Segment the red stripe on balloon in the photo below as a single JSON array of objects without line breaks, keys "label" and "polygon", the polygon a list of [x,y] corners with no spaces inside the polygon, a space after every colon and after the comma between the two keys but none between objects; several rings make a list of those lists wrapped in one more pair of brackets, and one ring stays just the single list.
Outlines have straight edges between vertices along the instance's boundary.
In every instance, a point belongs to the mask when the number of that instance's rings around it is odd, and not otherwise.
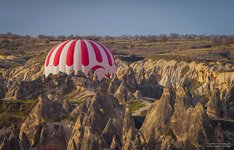
[{"label": "red stripe on balloon", "polygon": [[66,60],[66,64],[69,66],[73,65],[74,59],[74,51],[77,40],[76,40],[72,42],[69,47],[67,53]]},{"label": "red stripe on balloon", "polygon": [[110,74],[109,73],[105,75],[107,78],[110,78]]},{"label": "red stripe on balloon", "polygon": [[93,67],[92,66],[92,70],[95,72],[97,69],[101,68],[105,68],[103,66],[97,65]]},{"label": "red stripe on balloon", "polygon": [[61,53],[64,47],[69,41],[67,41],[61,45],[57,51],[54,58],[54,64],[53,62],[54,66],[58,66],[60,58]]},{"label": "red stripe on balloon", "polygon": [[59,44],[55,46],[54,46],[51,51],[50,51],[46,60],[46,68],[49,64],[49,62],[52,54],[55,49]]},{"label": "red stripe on balloon", "polygon": [[112,66],[112,62],[111,57],[109,52],[103,45],[99,43],[99,44],[103,49],[106,54],[108,61],[109,65]]},{"label": "red stripe on balloon", "polygon": [[95,43],[91,41],[89,41],[93,48],[95,53],[96,59],[98,62],[102,62],[103,61],[101,53],[99,49]]},{"label": "red stripe on balloon", "polygon": [[81,41],[81,56],[82,64],[85,66],[89,65],[89,56],[87,47],[86,43],[82,40]]}]

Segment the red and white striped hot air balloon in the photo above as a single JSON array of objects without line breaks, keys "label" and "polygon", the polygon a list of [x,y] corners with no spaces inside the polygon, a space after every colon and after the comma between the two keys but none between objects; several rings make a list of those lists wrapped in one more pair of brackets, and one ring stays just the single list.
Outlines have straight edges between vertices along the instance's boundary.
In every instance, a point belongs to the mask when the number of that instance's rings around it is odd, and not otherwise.
[{"label": "red and white striped hot air balloon", "polygon": [[104,77],[113,77],[116,72],[116,64],[113,56],[109,50],[101,44],[99,42],[95,42],[90,40],[68,40],[52,48],[48,54],[45,61],[45,71],[44,71],[46,78],[50,73],[54,74],[58,74],[60,71],[69,74],[74,71],[75,74],[80,70],[85,73],[86,77],[90,74],[91,68],[96,76],[97,76],[98,80],[100,80]]}]

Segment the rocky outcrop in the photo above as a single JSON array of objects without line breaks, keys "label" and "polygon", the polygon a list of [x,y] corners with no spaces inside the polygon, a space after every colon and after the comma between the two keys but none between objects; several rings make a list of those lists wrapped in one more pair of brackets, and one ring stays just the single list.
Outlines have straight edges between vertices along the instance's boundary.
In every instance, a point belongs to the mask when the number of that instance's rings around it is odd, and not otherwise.
[{"label": "rocky outcrop", "polygon": [[209,98],[209,100],[207,104],[207,113],[210,118],[218,118],[222,117],[220,115],[221,105],[219,93],[217,90],[214,90],[212,94]]},{"label": "rocky outcrop", "polygon": [[227,93],[227,99],[225,103],[223,105],[223,109],[221,109],[221,111],[224,110],[222,113],[223,113],[222,115],[226,116],[232,119],[234,119],[234,85],[231,87],[230,87]]},{"label": "rocky outcrop", "polygon": [[[69,76],[62,73],[46,78],[33,76],[33,80],[26,76],[31,75],[28,71],[26,75],[17,68],[10,71],[9,76],[14,77],[19,76],[19,79],[15,78],[8,80],[5,78],[7,73],[4,71],[4,79],[0,83],[0,88],[8,90],[0,91],[1,98],[24,99],[28,99],[35,98],[41,94],[39,101],[21,126],[19,135],[7,133],[6,138],[1,135],[2,147],[8,149],[12,142],[17,146],[13,148],[29,149],[33,148],[42,149],[150,149],[192,149],[201,148],[208,143],[217,142],[233,142],[233,132],[231,128],[224,128],[224,124],[232,125],[232,121],[234,114],[234,94],[233,67],[226,64],[214,63],[210,64],[190,62],[191,63],[161,60],[157,61],[149,60],[145,60],[140,62],[136,62],[130,65],[122,62],[118,62],[119,67],[116,75],[112,80],[106,79],[99,81],[93,76],[89,77],[84,76],[81,72],[76,76]],[[144,100],[144,102],[152,101],[144,111],[147,112],[146,119],[135,126],[134,120],[126,103],[130,105],[132,100]],[[78,101],[82,100],[82,104],[68,102],[71,101]],[[42,69],[36,69],[40,75]],[[10,107],[10,105],[4,105],[4,107]]]},{"label": "rocky outcrop", "polygon": [[172,117],[170,122],[172,131],[176,137],[179,144],[181,142],[189,143],[196,147],[200,147],[205,145],[209,142],[212,142],[214,137],[208,115],[207,115],[206,111],[203,107],[200,102],[197,103],[194,108],[191,104],[189,105],[188,101],[186,105],[186,103],[190,98],[185,93],[182,88],[181,91],[177,90],[176,95],[175,105],[174,109],[174,113]]},{"label": "rocky outcrop", "polygon": [[143,96],[152,98],[159,99],[161,96],[163,91],[163,87],[160,85],[158,85],[156,78],[154,74],[152,74],[147,78],[143,77],[143,78],[140,82],[139,86],[139,90],[140,90]]},{"label": "rocky outcrop", "polygon": [[135,127],[134,121],[128,108],[126,108],[124,117],[123,121],[122,134],[122,149],[142,149],[146,148],[146,142],[144,137]]},{"label": "rocky outcrop", "polygon": [[155,149],[159,147],[167,149],[175,148],[178,149],[184,148],[189,149],[195,149],[195,147],[201,147],[205,146],[209,142],[214,142],[215,137],[214,133],[214,129],[212,127],[205,109],[203,107],[199,101],[194,105],[190,102],[193,100],[187,92],[182,88],[177,88],[175,95],[171,90],[165,89],[163,94],[160,100],[156,101],[151,108],[147,114],[144,122],[140,130],[143,134],[148,144],[148,148]]},{"label": "rocky outcrop", "polygon": [[133,120],[128,109],[123,106],[119,105],[118,101],[112,96],[108,95],[104,92],[98,91],[92,100],[85,102],[79,110],[79,115],[73,129],[68,145],[68,149],[101,149],[113,147],[112,148],[128,147],[133,146],[131,143],[132,139],[134,141],[136,133]]},{"label": "rocky outcrop", "polygon": [[117,77],[116,75],[110,82],[108,90],[109,93],[114,94],[118,88],[120,86],[121,82]]},{"label": "rocky outcrop", "polygon": [[[68,115],[66,111],[63,107],[63,106],[59,100],[55,101],[49,99],[45,96],[41,96],[40,95],[38,104],[36,105],[23,124],[21,125],[20,132],[19,136],[22,143],[28,143],[24,141],[28,141],[30,146],[34,147],[45,148],[52,148],[63,149],[67,146],[66,145],[65,133],[63,125],[67,124],[66,123],[62,123],[63,118],[64,118]],[[56,121],[60,121],[59,123],[55,123]]]},{"label": "rocky outcrop", "polygon": [[16,100],[29,99],[36,99],[40,94],[44,94],[53,93],[59,95],[63,95],[69,92],[70,92],[71,89],[73,89],[73,83],[70,78],[70,77],[64,74],[61,74],[57,76],[50,76],[46,79],[45,79],[42,77],[40,77],[36,79],[31,81],[29,80],[13,80],[8,83],[8,90],[4,98]]},{"label": "rocky outcrop", "polygon": [[140,91],[138,90],[137,89],[135,93],[133,93],[133,95],[135,98],[140,100],[144,98],[143,97]]},{"label": "rocky outcrop", "polygon": [[130,67],[126,68],[127,72],[126,70],[126,74],[124,74],[122,78],[123,82],[127,83],[126,84],[126,87],[133,93],[138,89],[138,85],[135,75],[135,73],[131,67],[129,66]]},{"label": "rocky outcrop", "polygon": [[[183,87],[190,93],[192,97],[197,99],[194,101],[199,101],[203,106],[208,109],[208,115],[211,117],[232,118],[233,114],[232,104],[232,100],[230,98],[233,92],[230,88],[234,86],[234,68],[232,64],[224,63],[224,64],[217,62],[208,63],[186,62],[180,61],[180,62],[172,60],[168,61],[164,60],[156,60],[158,61],[150,59],[146,60],[133,63],[129,66],[133,68],[136,78],[138,82],[143,81],[148,78],[148,79],[153,75],[157,79],[157,83],[162,86],[175,89],[179,87]],[[121,65],[116,74],[122,74],[124,69],[124,65]],[[153,87],[148,83],[146,87],[149,86]],[[141,91],[143,96],[144,91]],[[141,88],[144,89],[148,88]]]},{"label": "rocky outcrop", "polygon": [[[120,137],[120,130],[121,124],[120,120],[115,120],[122,117],[120,116],[123,116],[123,108],[119,105],[117,100],[104,93],[99,92],[95,96],[92,101],[88,101],[84,104],[82,106],[79,111],[80,112],[77,120],[71,135],[68,146],[68,149],[88,149],[99,148],[101,149],[106,147],[110,147],[112,141],[111,140],[114,135],[115,135],[117,141],[121,142]],[[112,131],[116,131],[116,133],[114,132]]]},{"label": "rocky outcrop", "polygon": [[[34,58],[29,60],[26,62],[20,63],[16,64],[14,63],[13,67],[11,67],[8,69],[0,69],[0,71],[3,75],[4,78],[9,79],[27,80],[34,80],[43,75],[44,68],[43,66],[44,62],[44,58],[46,54],[44,53],[38,53],[37,55],[36,53]],[[19,67],[16,67],[17,66]]]},{"label": "rocky outcrop", "polygon": [[118,99],[121,104],[123,104],[135,99],[134,95],[133,94],[128,88],[126,85],[125,81],[123,81],[115,92],[114,96]]},{"label": "rocky outcrop", "polygon": [[42,93],[42,83],[40,78],[37,79],[33,81],[15,81],[9,89],[6,95],[7,98],[11,98],[11,96],[14,100],[21,99],[34,99],[38,97],[38,95]]},{"label": "rocky outcrop", "polygon": [[[0,145],[0,149],[3,150],[20,150],[21,146],[20,141],[19,141],[17,133],[18,133],[18,130],[16,125],[12,125],[12,126],[5,130],[5,134],[4,139],[3,139],[1,144]],[[10,134],[7,136],[5,135]],[[10,132],[9,130],[10,128]]]},{"label": "rocky outcrop", "polygon": [[[121,67],[118,68],[117,72],[117,76],[112,80],[110,84],[109,90],[112,94],[114,90],[114,96],[118,99],[120,103],[128,103],[136,99],[144,99],[144,97],[150,97],[148,98],[159,99],[161,96],[163,91],[163,87],[160,85],[158,83],[155,75],[152,72],[149,76],[145,76],[144,69],[145,68],[141,68],[139,76],[138,73],[137,75],[135,70],[133,70],[132,66],[128,66],[130,65],[123,63],[120,63]],[[137,97],[136,97],[134,93],[137,91],[143,96]]]},{"label": "rocky outcrop", "polygon": [[[155,60],[148,59],[143,62],[141,61],[131,64],[131,66],[136,74],[137,79],[141,78],[142,76],[142,68],[146,70],[144,70],[144,75],[145,77],[149,77],[152,73],[156,76],[159,84],[166,87],[173,87],[175,88],[183,85],[185,80],[188,79],[193,79],[201,83],[201,85],[196,90],[202,95],[207,94],[205,93],[209,90],[211,91],[216,88],[220,90],[224,90],[232,86],[232,85],[234,81],[234,75],[233,77],[234,72],[232,70],[234,69],[233,65],[229,64],[222,64],[218,62],[206,64],[204,63],[189,62],[191,63],[180,61],[182,62],[178,62],[173,60],[169,61],[163,60],[153,61]],[[121,73],[122,68],[121,70],[120,68],[117,73],[117,74]]]},{"label": "rocky outcrop", "polygon": [[[165,88],[164,93],[160,99],[154,103],[150,109],[147,114],[144,122],[140,130],[144,136],[146,140],[146,143],[148,143],[147,147],[150,149],[155,149],[161,146],[162,139],[164,139],[170,132],[170,120],[173,113],[173,109],[170,103],[170,102],[172,98],[168,89],[166,89]],[[173,137],[170,139],[173,140]]]},{"label": "rocky outcrop", "polygon": [[114,96],[118,99],[120,103],[126,103],[135,99],[134,95],[132,94],[135,93],[137,89],[138,91],[138,84],[136,79],[135,74],[133,70],[130,66],[126,65],[126,70],[121,70],[123,71],[123,75],[122,73],[120,77],[119,75],[120,80],[118,80],[118,74],[110,83],[109,90],[110,92],[114,92]]}]

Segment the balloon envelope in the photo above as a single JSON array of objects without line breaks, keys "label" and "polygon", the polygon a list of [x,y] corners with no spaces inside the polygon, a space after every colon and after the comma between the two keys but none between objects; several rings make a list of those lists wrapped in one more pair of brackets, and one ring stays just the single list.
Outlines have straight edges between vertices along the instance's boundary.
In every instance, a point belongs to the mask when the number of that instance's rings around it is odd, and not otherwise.
[{"label": "balloon envelope", "polygon": [[53,47],[48,54],[45,60],[45,69],[44,73],[46,77],[50,74],[58,74],[60,71],[65,73],[70,74],[73,72],[76,74],[79,70],[83,72],[86,76],[90,76],[91,71],[97,76],[98,80],[100,80],[104,77],[113,77],[116,72],[116,64],[113,56],[109,50],[104,46],[101,43],[89,40],[68,40]]}]

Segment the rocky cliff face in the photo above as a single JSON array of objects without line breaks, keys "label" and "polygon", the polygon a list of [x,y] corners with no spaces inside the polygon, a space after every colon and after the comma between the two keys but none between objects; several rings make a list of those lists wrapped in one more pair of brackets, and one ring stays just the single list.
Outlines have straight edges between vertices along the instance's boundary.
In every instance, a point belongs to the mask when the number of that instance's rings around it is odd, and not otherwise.
[{"label": "rocky cliff face", "polygon": [[233,74],[234,74],[233,70],[234,68],[232,64],[223,64],[218,62],[214,63],[203,63],[189,62],[191,63],[185,62],[178,62],[173,60],[169,61],[163,60],[154,61],[150,59],[148,59],[148,60],[136,62],[136,63],[131,64],[131,66],[136,73],[137,78],[141,78],[142,74],[142,70],[144,70],[144,75],[148,77],[152,74],[155,74],[160,85],[168,87],[174,87],[174,88],[184,84],[184,83],[187,78],[197,80],[201,85],[196,89],[199,94],[206,94],[207,91],[210,90],[217,88],[220,90],[226,90],[232,86],[234,78]]},{"label": "rocky cliff face", "polygon": [[[17,134],[14,139],[17,144],[15,146],[21,149],[61,149],[102,149],[106,148],[117,149],[125,148],[123,149],[142,148],[145,146],[144,139],[140,133],[135,127],[134,121],[128,108],[124,105],[120,105],[117,99],[110,95],[106,94],[107,87],[99,87],[99,89],[93,98],[74,108],[71,103],[67,102],[62,103],[61,99],[50,99],[46,96],[40,96],[37,104],[21,126],[18,140]],[[4,149],[10,149],[9,145],[12,140],[11,136],[3,140],[2,147]],[[75,120],[75,124],[72,124],[73,120]]]},{"label": "rocky cliff face", "polygon": [[[88,78],[80,73],[78,77],[73,77],[62,74],[55,76],[50,76],[46,79],[41,76],[44,69],[39,69],[29,76],[29,72],[23,73],[16,73],[19,68],[13,71],[6,70],[2,73],[0,83],[0,97],[9,100],[35,99],[39,96],[39,101],[28,116],[22,123],[18,132],[9,132],[5,137],[0,139],[2,149],[10,149],[11,142],[16,146],[12,149],[31,149],[35,148],[40,149],[129,149],[191,149],[204,148],[211,143],[228,143],[233,144],[234,130],[233,132],[234,104],[234,78],[233,65],[229,64],[213,63],[208,64],[191,62],[190,63],[182,62],[159,60],[160,61],[147,60],[136,62],[130,65],[122,61],[117,61],[118,66],[117,75],[112,79],[105,79],[99,82],[92,76]],[[135,101],[140,101],[148,104],[144,109],[146,116],[139,116],[145,118],[143,124],[136,121],[137,115],[133,117],[128,107]],[[6,73],[19,78],[7,78]],[[80,103],[73,103],[76,99]],[[28,66],[24,66],[26,71]]]},{"label": "rocky cliff face", "polygon": [[20,132],[19,136],[21,141],[25,141],[25,140],[29,142],[29,144],[25,146],[25,143],[23,146],[25,147],[29,145],[31,145],[27,148],[32,147],[38,147],[41,149],[50,147],[52,148],[61,149],[65,149],[66,147],[66,135],[65,130],[69,125],[66,121],[62,121],[64,117],[65,119],[69,112],[68,111],[67,113],[62,104],[58,99],[52,100],[48,98],[45,96],[39,96],[39,101],[22,125],[21,124]]},{"label": "rocky cliff face", "polygon": [[233,133],[233,129],[229,128],[224,132],[220,125],[221,124],[214,124],[213,119],[212,122],[207,114],[207,110],[203,107],[201,103],[199,102],[194,103],[191,95],[186,92],[183,88],[179,88],[174,92],[168,89],[164,89],[164,93],[160,99],[154,103],[148,112],[142,126],[140,130],[144,136],[146,140],[147,146],[150,149],[191,149],[204,148],[210,144],[208,143],[233,143],[232,140],[228,139]]},{"label": "rocky cliff face", "polygon": [[[137,141],[137,136],[138,132],[135,128],[134,122],[132,118],[128,109],[124,106],[119,104],[117,99],[110,95],[106,94],[106,91],[98,91],[92,100],[85,103],[78,109],[79,115],[73,129],[68,145],[68,149],[101,149],[108,148],[117,149],[121,149],[121,147],[132,148],[141,145],[141,141]],[[135,141],[134,145],[131,143]]]},{"label": "rocky cliff face", "polygon": [[[212,63],[207,64],[203,63],[199,63],[191,62],[190,63],[184,62],[177,62],[173,60],[169,61],[161,60],[157,61],[153,61],[149,59],[150,60],[133,63],[131,66],[136,73],[136,77],[139,81],[142,77],[142,72],[144,69],[144,76],[147,77],[154,75],[160,85],[166,87],[175,89],[179,87],[183,87],[185,89],[196,99],[201,102],[202,105],[208,109],[210,117],[222,117],[233,118],[230,112],[230,107],[229,105],[232,100],[230,98],[230,94],[234,84],[234,71],[233,73],[234,68],[232,64]],[[121,74],[120,68],[118,74]],[[222,107],[220,109],[217,107]],[[216,112],[221,110],[221,112]]]}]

